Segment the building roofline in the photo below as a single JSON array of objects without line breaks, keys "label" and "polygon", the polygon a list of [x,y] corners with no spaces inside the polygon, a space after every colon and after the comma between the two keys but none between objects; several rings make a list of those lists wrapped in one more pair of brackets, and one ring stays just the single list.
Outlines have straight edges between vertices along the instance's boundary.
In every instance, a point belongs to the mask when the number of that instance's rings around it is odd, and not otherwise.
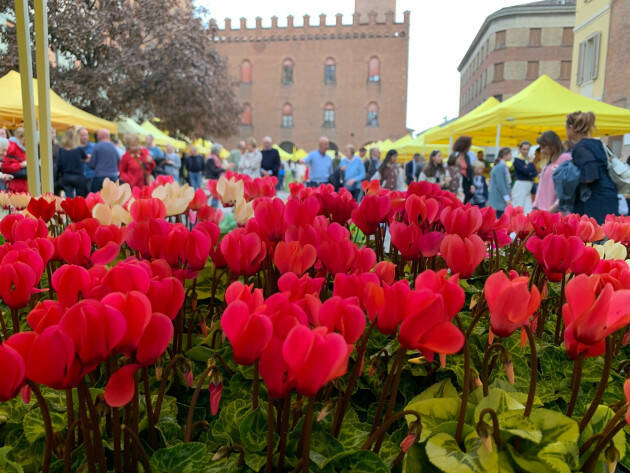
[{"label": "building roofline", "polygon": [[506,7],[496,11],[487,17],[481,27],[458,66],[457,71],[461,72],[465,64],[468,60],[491,24],[495,21],[501,18],[523,15],[539,15],[575,13],[576,8],[575,4],[571,3],[553,5],[545,4],[535,4],[528,4]]}]

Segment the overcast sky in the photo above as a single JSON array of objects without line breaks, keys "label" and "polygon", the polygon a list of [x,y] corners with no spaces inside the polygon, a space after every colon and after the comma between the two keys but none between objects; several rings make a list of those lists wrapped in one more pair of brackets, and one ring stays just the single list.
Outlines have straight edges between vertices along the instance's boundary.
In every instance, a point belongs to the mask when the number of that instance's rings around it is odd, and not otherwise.
[{"label": "overcast sky", "polygon": [[[409,56],[407,127],[419,131],[441,123],[445,117],[454,118],[458,115],[459,81],[458,65],[486,17],[502,7],[528,2],[509,0],[397,0],[396,21],[402,21],[403,12],[408,9],[411,13]],[[279,26],[286,26],[286,16],[291,14],[295,17],[294,25],[303,25],[303,14],[311,15],[311,23],[317,24],[322,13],[327,15],[327,23],[334,23],[336,13],[343,13],[343,24],[351,24],[354,7],[354,0],[201,0],[196,0],[194,4],[206,7],[222,29],[226,17],[232,18],[232,27],[238,27],[240,17],[248,18],[248,27],[255,27],[255,17],[262,17],[264,26],[270,26],[272,15],[279,16]]]}]

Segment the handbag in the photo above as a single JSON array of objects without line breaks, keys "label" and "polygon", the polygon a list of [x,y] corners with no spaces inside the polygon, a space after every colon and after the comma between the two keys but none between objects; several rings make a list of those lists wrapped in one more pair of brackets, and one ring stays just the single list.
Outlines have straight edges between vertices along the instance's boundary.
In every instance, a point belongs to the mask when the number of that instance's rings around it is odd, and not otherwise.
[{"label": "handbag", "polygon": [[602,142],[603,147],[607,157],[608,165],[607,167],[609,176],[616,186],[619,194],[625,195],[625,194],[630,193],[630,166],[614,154],[611,149]]}]

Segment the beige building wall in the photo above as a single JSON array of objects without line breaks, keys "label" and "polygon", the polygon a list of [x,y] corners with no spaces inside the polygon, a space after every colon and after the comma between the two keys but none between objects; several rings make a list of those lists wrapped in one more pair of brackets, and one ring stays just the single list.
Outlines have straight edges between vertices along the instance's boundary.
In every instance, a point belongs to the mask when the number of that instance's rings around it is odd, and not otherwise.
[{"label": "beige building wall", "polygon": [[[602,100],[604,92],[606,69],[606,62],[610,24],[610,12],[611,0],[590,0],[589,2],[579,1],[576,7],[576,15],[574,31],[574,45],[572,55],[571,86],[572,91],[597,100]],[[580,82],[578,75],[580,64],[580,44],[599,34],[598,49],[596,53],[598,65],[596,78]]]}]

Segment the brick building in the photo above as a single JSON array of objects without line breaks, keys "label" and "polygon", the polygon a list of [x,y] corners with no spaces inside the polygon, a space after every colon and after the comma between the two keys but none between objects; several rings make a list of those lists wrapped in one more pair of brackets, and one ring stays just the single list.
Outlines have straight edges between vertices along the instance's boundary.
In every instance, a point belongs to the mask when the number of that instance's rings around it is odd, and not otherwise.
[{"label": "brick building", "polygon": [[[630,68],[628,64],[630,57],[630,0],[611,0],[610,5],[610,19],[608,45],[605,67],[606,70],[603,101],[621,107],[630,108]],[[624,158],[630,156],[630,134],[610,140],[612,148],[620,156]]]},{"label": "brick building", "polygon": [[467,113],[491,96],[503,100],[517,93],[542,74],[547,74],[553,79],[568,87],[570,82],[574,24],[576,0],[545,0],[504,8],[493,13],[487,17],[458,67],[460,74],[460,115]]},{"label": "brick building", "polygon": [[212,26],[217,53],[227,58],[229,72],[234,81],[234,87],[243,110],[239,133],[223,142],[228,147],[234,147],[238,140],[253,136],[259,140],[267,134],[284,149],[300,148],[313,149],[320,135],[329,136],[332,148],[342,148],[349,143],[360,145],[375,140],[400,137],[406,133],[406,118],[409,24],[409,12],[405,12],[403,23],[395,23],[395,0],[356,0],[352,24],[342,24],[342,15],[338,14],[334,25],[327,25],[325,15],[320,15],[317,24],[311,24],[311,17],[304,15],[304,26],[295,26],[293,17],[289,15],[286,27],[279,27],[277,17],[272,17],[271,28],[262,28],[262,18],[256,18],[255,28],[248,28],[245,19],[241,19],[238,29],[226,18],[223,30],[213,21]]}]

